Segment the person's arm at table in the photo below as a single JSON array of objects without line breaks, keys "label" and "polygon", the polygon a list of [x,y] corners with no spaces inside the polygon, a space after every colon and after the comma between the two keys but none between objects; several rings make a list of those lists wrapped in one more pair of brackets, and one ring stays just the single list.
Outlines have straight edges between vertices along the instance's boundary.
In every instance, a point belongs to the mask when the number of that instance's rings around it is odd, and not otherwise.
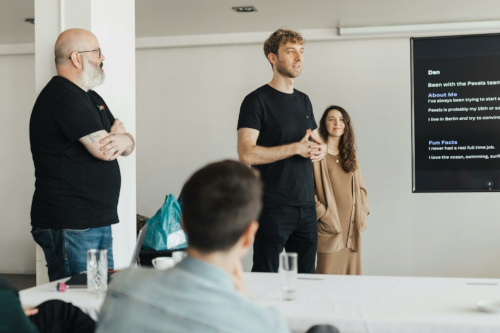
[{"label": "person's arm at table", "polygon": [[34,324],[29,320],[28,316],[36,314],[39,310],[31,308],[23,310],[18,296],[14,293],[4,290],[0,290],[0,325],[2,328],[2,332],[21,332],[34,333],[38,331]]}]

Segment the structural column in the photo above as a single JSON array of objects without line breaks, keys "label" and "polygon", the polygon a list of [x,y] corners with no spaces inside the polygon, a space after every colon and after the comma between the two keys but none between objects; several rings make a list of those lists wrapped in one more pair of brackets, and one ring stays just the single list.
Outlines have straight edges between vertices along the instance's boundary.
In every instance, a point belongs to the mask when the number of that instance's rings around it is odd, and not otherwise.
[{"label": "structural column", "polygon": [[[89,30],[95,34],[100,44],[102,51],[105,56],[104,67],[107,76],[104,84],[95,89],[105,100],[114,116],[123,122],[127,131],[135,136],[135,111],[136,107],[135,68],[135,0],[82,0],[76,1],[56,0],[35,1],[35,57],[36,91],[37,95],[56,73],[54,61],[54,44],[59,34],[63,31],[70,28],[81,28]],[[113,226],[113,245],[115,268],[123,268],[129,265],[135,244],[136,234],[136,156],[135,151],[131,156],[118,158],[121,172],[122,182],[118,210],[120,223]],[[36,259],[37,285],[48,281],[45,259],[42,250],[37,245],[37,254]]]}]

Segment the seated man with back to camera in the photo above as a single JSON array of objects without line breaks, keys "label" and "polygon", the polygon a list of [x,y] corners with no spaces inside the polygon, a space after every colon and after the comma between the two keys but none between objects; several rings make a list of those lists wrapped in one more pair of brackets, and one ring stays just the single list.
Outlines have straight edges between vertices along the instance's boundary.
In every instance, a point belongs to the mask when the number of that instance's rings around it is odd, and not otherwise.
[{"label": "seated man with back to camera", "polygon": [[241,262],[253,243],[258,226],[257,219],[260,213],[262,204],[262,185],[260,180],[249,168],[238,162],[229,160],[208,165],[195,173],[185,184],[183,196],[183,224],[189,238],[188,257],[172,269],[165,271],[132,268],[118,273],[111,283],[98,320],[98,332],[146,332],[157,331],[180,332],[289,332],[287,326],[275,310],[262,308],[248,300]]}]

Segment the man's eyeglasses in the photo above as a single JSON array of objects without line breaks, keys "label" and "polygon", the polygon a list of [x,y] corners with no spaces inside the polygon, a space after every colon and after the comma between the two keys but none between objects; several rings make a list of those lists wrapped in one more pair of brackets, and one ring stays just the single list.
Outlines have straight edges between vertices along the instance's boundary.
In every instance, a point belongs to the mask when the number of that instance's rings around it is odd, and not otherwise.
[{"label": "man's eyeglasses", "polygon": [[[78,53],[94,52],[98,52],[98,57],[100,58],[102,54],[101,51],[101,50],[99,47],[98,49],[86,51],[75,51]],[[71,59],[71,56],[68,58]]]}]

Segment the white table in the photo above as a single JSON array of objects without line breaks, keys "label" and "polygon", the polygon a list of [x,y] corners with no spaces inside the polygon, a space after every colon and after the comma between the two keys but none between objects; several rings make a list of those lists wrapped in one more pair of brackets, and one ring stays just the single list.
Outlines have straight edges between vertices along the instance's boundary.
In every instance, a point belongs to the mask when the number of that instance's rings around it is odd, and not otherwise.
[{"label": "white table", "polygon": [[89,294],[86,288],[70,288],[64,292],[58,292],[55,290],[58,282],[65,282],[70,278],[66,278],[57,281],[27,289],[19,292],[21,304],[22,304],[23,308],[28,307],[34,307],[48,300],[58,299],[70,303],[80,308],[84,312],[88,314],[92,319],[97,320],[98,314],[104,300],[104,296],[98,297],[93,294]]},{"label": "white table", "polygon": [[420,278],[398,277],[314,275],[299,275],[296,301],[280,301],[280,280],[278,274],[246,274],[247,280],[251,295],[255,295],[255,300],[262,305],[276,308],[286,320],[293,332],[304,332],[314,324],[333,324],[343,333],[357,332],[376,333],[428,332],[473,333],[500,332],[500,314],[483,313],[476,305],[477,301],[500,298],[499,280],[448,278]]},{"label": "white table", "polygon": [[[254,301],[264,306],[276,308],[286,320],[293,332],[304,332],[310,327],[316,324],[332,324],[339,328],[342,333],[361,332],[365,333],[409,333],[436,332],[465,333],[500,332],[500,314],[484,313],[477,308],[476,302],[482,300],[500,298],[499,280],[479,279],[425,278],[356,276],[299,275],[297,297],[296,301],[280,301],[280,278],[278,274],[258,273],[245,273],[249,291]],[[104,300],[87,293],[86,289],[71,289],[63,293],[54,291],[56,282],[20,291],[21,302],[23,306],[35,306],[49,299],[60,299],[74,304],[95,319]]]}]

